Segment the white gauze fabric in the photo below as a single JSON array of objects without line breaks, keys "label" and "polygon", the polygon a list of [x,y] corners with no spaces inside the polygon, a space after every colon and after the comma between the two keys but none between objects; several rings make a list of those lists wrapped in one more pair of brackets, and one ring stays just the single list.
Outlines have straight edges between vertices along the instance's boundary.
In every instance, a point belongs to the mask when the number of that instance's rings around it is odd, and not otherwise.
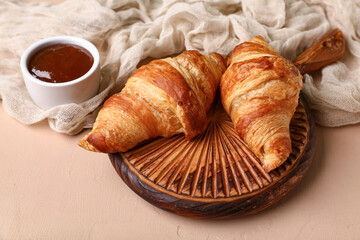
[{"label": "white gauze fabric", "polygon": [[[228,56],[235,46],[260,34],[283,56],[292,60],[315,41],[337,26],[343,31],[347,44],[346,54],[341,60],[324,68],[316,78],[306,75],[303,93],[306,97],[318,123],[327,126],[338,126],[360,122],[360,94],[359,89],[360,37],[359,1],[345,0],[333,0],[323,1],[317,0],[297,1],[235,0],[223,1],[217,0],[202,2],[197,1],[133,0],[122,1],[112,0],[69,0],[59,4],[39,3],[32,3],[16,0],[0,0],[0,54],[7,57],[0,60],[0,96],[5,111],[16,119],[25,124],[31,124],[47,119],[51,128],[59,132],[70,134],[78,134],[83,128],[91,128],[102,102],[110,95],[121,90],[129,76],[143,63],[155,58],[161,58],[180,53],[185,50],[195,49],[203,53],[217,52]],[[100,89],[97,95],[84,103],[62,105],[45,111],[37,107],[30,98],[22,78],[19,64],[20,58],[24,50],[35,41],[55,35],[71,35],[84,38],[95,44],[101,53],[102,76]]]}]

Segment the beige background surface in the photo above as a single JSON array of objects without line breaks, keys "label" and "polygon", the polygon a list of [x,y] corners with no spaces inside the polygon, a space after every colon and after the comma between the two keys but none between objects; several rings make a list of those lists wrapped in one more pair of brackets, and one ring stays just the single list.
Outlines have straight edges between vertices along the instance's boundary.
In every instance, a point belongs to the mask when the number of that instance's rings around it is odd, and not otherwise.
[{"label": "beige background surface", "polygon": [[0,239],[206,239],[210,240],[231,239],[360,239],[360,191],[359,187],[360,177],[360,125],[337,128],[317,128],[317,138],[318,142],[315,159],[302,182],[276,205],[255,215],[229,220],[216,221],[212,220],[194,220],[168,213],[151,205],[138,196],[124,184],[113,168],[106,154],[99,154],[86,151],[77,146],[77,142],[87,131],[77,136],[69,136],[57,133],[50,129],[46,122],[30,126],[23,125],[10,117],[0,107],[0,164],[1,168],[0,181]]},{"label": "beige background surface", "polygon": [[87,131],[75,136],[68,136],[51,131],[46,121],[30,126],[23,125],[12,118],[0,107],[0,240],[15,239],[198,239],[202,240],[239,239],[360,239],[360,233],[360,146],[360,125],[349,126],[340,128],[327,128],[317,127],[317,148],[314,160],[306,176],[300,184],[276,205],[257,214],[236,219],[216,221],[212,220],[194,220],[168,213],[151,205],[138,196],[124,184],[111,165],[107,155],[88,152],[77,146],[77,142]]}]

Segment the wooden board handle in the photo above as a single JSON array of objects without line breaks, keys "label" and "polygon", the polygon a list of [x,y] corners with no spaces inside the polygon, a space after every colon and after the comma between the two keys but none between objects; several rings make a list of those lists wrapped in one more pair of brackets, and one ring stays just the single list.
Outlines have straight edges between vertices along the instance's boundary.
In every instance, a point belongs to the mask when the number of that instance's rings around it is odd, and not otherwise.
[{"label": "wooden board handle", "polygon": [[342,32],[338,29],[334,29],[312,45],[297,57],[294,61],[295,66],[300,70],[301,74],[309,73],[319,69],[339,59],[343,56],[345,49],[345,43]]}]

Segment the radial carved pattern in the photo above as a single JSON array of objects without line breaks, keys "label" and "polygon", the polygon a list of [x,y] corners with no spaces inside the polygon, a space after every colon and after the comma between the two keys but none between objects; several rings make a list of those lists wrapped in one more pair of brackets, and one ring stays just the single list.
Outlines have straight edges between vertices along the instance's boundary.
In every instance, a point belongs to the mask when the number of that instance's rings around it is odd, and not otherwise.
[{"label": "radial carved pattern", "polygon": [[[273,184],[296,165],[296,163],[302,155],[309,138],[309,127],[307,114],[301,100],[293,118],[290,127],[293,151],[286,162],[280,167],[269,173],[265,172],[256,156],[252,153],[244,142],[240,139],[235,131],[230,118],[224,111],[220,103],[215,104],[209,115],[209,122],[206,131],[195,139],[190,141],[185,140],[184,135],[179,135],[169,138],[159,138],[145,144],[127,152],[115,154],[128,164],[130,170],[152,188],[178,198],[185,199],[197,199],[203,201],[214,201],[235,198],[249,194]],[[114,158],[110,156],[118,172],[120,171]]]}]

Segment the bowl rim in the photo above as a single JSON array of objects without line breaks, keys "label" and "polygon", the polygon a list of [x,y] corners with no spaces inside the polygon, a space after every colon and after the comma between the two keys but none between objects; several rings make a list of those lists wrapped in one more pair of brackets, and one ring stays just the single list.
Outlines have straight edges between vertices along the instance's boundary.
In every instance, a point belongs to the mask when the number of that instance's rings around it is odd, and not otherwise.
[{"label": "bowl rim", "polygon": [[[21,69],[26,78],[31,81],[35,83],[43,86],[52,87],[62,87],[67,86],[74,85],[86,79],[94,73],[97,69],[99,65],[100,61],[100,55],[98,49],[89,41],[80,37],[63,35],[64,36],[59,36],[49,37],[38,41],[29,46],[24,52],[21,57],[20,64]],[[43,48],[58,43],[65,43],[72,44],[83,47],[90,52],[94,59],[93,64],[89,70],[85,74],[80,77],[73,80],[67,82],[57,83],[46,82],[39,79],[30,74],[27,66],[28,62],[32,55]]]}]

